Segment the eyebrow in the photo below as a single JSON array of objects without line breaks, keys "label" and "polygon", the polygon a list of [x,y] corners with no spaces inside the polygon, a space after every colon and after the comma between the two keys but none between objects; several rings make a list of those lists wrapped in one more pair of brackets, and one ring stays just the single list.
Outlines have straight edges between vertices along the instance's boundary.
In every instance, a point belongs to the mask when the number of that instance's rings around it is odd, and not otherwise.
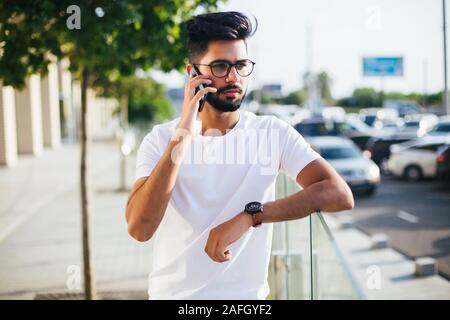
[{"label": "eyebrow", "polygon": [[[233,62],[229,60],[225,59],[216,59],[218,60],[214,60],[209,63],[211,64],[217,62],[225,62],[230,63],[232,64]],[[246,58],[245,59],[241,59],[235,61],[237,62],[235,63],[249,60],[251,59]]]}]

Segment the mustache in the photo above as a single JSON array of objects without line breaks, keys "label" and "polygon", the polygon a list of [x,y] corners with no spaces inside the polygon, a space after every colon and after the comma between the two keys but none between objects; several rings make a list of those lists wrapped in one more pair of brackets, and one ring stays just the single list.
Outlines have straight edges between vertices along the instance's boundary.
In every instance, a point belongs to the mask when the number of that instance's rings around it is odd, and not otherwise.
[{"label": "mustache", "polygon": [[241,87],[237,85],[229,85],[225,86],[217,90],[216,94],[219,94],[225,91],[230,90],[236,90],[240,92],[238,93],[242,93],[243,91]]}]

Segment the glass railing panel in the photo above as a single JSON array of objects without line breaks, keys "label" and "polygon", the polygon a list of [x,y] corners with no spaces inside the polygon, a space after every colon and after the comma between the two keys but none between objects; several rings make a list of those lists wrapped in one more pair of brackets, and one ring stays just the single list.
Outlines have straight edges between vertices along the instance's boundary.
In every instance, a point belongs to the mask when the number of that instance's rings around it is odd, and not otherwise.
[{"label": "glass railing panel", "polygon": [[[303,299],[363,299],[364,297],[321,213],[315,213],[307,218],[274,224],[273,233],[272,252],[269,270],[269,283],[271,290],[268,299],[284,300]],[[298,184],[281,172],[276,179],[276,199],[283,198],[300,190]]]}]

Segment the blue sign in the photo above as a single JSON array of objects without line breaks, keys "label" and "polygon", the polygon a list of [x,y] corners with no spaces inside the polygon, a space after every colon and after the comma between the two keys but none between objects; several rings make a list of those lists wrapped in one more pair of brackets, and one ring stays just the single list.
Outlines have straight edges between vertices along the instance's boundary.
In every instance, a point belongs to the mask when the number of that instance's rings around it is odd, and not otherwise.
[{"label": "blue sign", "polygon": [[403,76],[403,57],[363,57],[363,76]]}]

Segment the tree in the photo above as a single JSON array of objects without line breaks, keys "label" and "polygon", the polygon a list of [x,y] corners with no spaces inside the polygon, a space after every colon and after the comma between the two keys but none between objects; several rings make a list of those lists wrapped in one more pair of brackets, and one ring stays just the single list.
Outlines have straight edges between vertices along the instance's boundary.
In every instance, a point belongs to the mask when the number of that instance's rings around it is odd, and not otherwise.
[{"label": "tree", "polygon": [[375,107],[379,107],[380,105],[380,94],[376,92],[373,88],[358,88],[353,91],[353,96],[356,105],[365,108]]},{"label": "tree", "polygon": [[158,83],[150,78],[144,79],[135,75],[127,76],[117,75],[113,78],[98,77],[93,84],[96,88],[97,94],[106,97],[114,97],[119,103],[118,113],[120,117],[120,129],[118,133],[118,137],[120,141],[119,146],[121,158],[120,167],[120,183],[118,191],[127,191],[126,180],[126,166],[127,148],[123,148],[123,144],[125,143],[129,120],[134,123],[144,121],[149,122],[155,120],[160,121],[165,120],[173,116],[173,109],[171,108],[170,101],[166,98],[164,85]]},{"label": "tree", "polygon": [[327,103],[329,105],[334,103],[331,92],[331,88],[332,80],[328,74],[324,71],[321,71],[317,76],[317,81],[320,89],[321,99]]},{"label": "tree", "polygon": [[129,122],[136,123],[143,121],[153,121],[160,122],[169,119],[174,115],[174,111],[169,100],[166,96],[165,92],[166,90],[165,86],[157,82],[150,78],[142,79],[133,79],[135,84],[130,92],[128,101],[129,111]]},{"label": "tree", "polygon": [[276,99],[276,102],[282,104],[292,104],[300,106],[306,101],[308,95],[306,89],[299,89],[289,93],[287,96],[280,98]]},{"label": "tree", "polygon": [[265,93],[260,89],[254,89],[256,90],[252,90],[247,96],[247,99],[250,100],[254,100],[260,103],[261,104],[268,104],[273,103],[273,99],[269,94]]},{"label": "tree", "polygon": [[176,68],[180,70],[185,62],[185,34],[181,25],[198,7],[203,6],[207,12],[216,9],[218,0],[173,0],[169,1],[149,0],[128,0],[104,1],[78,0],[75,5],[73,0],[54,1],[50,0],[32,1],[1,0],[0,5],[0,77],[5,85],[11,85],[16,88],[22,88],[28,75],[35,73],[46,73],[50,55],[71,60],[70,71],[81,80],[81,113],[80,146],[81,152],[80,179],[84,281],[86,299],[95,299],[94,277],[91,272],[90,235],[89,223],[91,194],[89,189],[86,159],[89,151],[88,145],[89,137],[86,129],[87,89],[99,78],[114,78],[114,75],[127,76],[134,74],[136,68],[148,69],[157,68],[166,71]]}]

